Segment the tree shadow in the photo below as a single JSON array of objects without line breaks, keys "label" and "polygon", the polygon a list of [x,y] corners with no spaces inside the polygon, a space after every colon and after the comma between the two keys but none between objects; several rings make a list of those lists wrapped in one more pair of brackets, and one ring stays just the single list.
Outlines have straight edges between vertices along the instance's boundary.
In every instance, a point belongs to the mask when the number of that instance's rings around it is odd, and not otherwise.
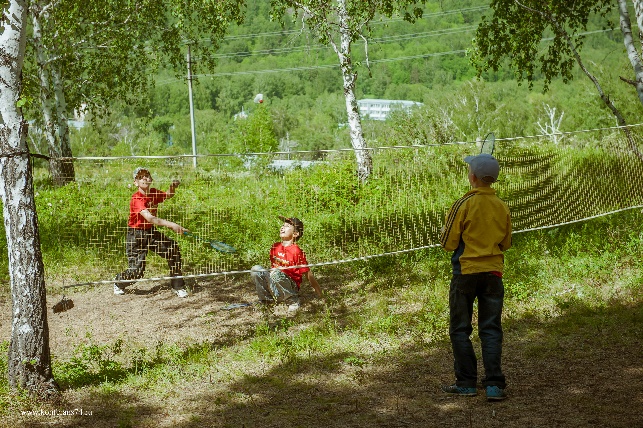
[{"label": "tree shadow", "polygon": [[393,353],[350,354],[345,352],[284,359],[266,373],[248,373],[239,380],[225,385],[217,385],[193,396],[190,413],[198,416],[197,420],[181,422],[177,427],[226,426],[332,427],[409,426],[466,426],[489,427],[501,426],[630,427],[640,423],[643,375],[642,347],[643,339],[643,307],[641,303],[626,305],[618,303],[595,309],[582,302],[576,302],[559,317],[544,321],[526,316],[507,321],[504,366],[508,378],[510,399],[499,403],[486,402],[483,390],[474,398],[452,398],[440,393],[440,385],[452,382],[452,362],[448,343],[426,344],[416,341]]},{"label": "tree shadow", "polygon": [[[356,351],[316,352],[312,347],[307,356],[299,352],[283,352],[265,359],[276,358],[278,363],[267,362],[268,370],[255,365],[242,376],[231,376],[232,381],[218,381],[216,360],[198,380],[189,380],[189,390],[172,396],[181,398],[183,402],[170,408],[180,409],[181,414],[171,415],[162,404],[155,406],[138,400],[135,393],[128,395],[100,383],[100,391],[70,402],[69,407],[94,409],[95,417],[59,419],[62,427],[128,426],[145,427],[171,424],[179,428],[214,427],[373,427],[441,426],[512,427],[584,427],[588,426],[629,427],[639,425],[643,395],[643,303],[606,302],[597,308],[571,295],[552,297],[560,314],[548,318],[525,314],[508,317],[505,322],[504,369],[508,379],[509,400],[497,403],[487,402],[481,389],[477,397],[449,397],[440,392],[440,386],[453,382],[451,350],[447,340],[428,342],[416,335],[405,339],[398,350],[378,346],[376,338],[364,338],[369,344]],[[216,339],[184,348],[178,359],[188,360],[205,348],[211,351],[232,346],[256,334],[253,329],[261,317],[248,317],[242,321],[247,330],[229,329]],[[351,317],[359,309],[342,301],[340,287],[336,286],[326,290],[337,305],[331,309],[339,330],[352,324]],[[310,313],[303,312],[290,324],[277,317],[267,322],[268,328],[296,334],[300,322],[312,322],[324,305],[312,300]],[[194,289],[221,301],[235,297],[245,280],[222,281]],[[51,425],[51,419],[37,423],[30,419],[23,426]],[[150,361],[146,369],[161,367],[168,361]],[[231,311],[217,321],[239,317]]]}]

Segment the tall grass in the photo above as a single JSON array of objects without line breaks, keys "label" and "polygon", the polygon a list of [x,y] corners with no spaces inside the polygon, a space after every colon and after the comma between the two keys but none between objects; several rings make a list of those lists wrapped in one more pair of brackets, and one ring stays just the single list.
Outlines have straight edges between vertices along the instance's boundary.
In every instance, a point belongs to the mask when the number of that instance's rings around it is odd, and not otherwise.
[{"label": "tall grass", "polygon": [[[246,168],[239,167],[239,158],[215,157],[201,159],[197,171],[184,160],[145,160],[155,179],[154,186],[165,190],[174,177],[183,180],[176,196],[160,205],[159,215],[181,224],[200,236],[229,243],[239,250],[234,256],[218,253],[187,237],[177,237],[183,254],[185,275],[250,269],[251,265],[265,263],[267,249],[278,237],[279,215],[297,216],[305,220],[305,233],[301,242],[312,263],[351,259],[435,245],[446,209],[468,189],[463,156],[477,150],[473,144],[431,146],[374,150],[374,171],[366,184],[357,182],[353,153],[334,152],[312,167],[277,171],[266,167],[275,156],[245,157]],[[496,185],[499,195],[510,205],[515,230],[553,225],[643,203],[643,187],[638,184],[638,162],[626,148],[623,139],[612,137],[608,148],[586,135],[559,145],[543,140],[524,142],[497,142],[497,154],[502,163],[501,181]],[[127,160],[77,161],[77,181],[63,188],[55,188],[49,183],[45,169],[37,169],[35,184],[39,226],[48,284],[59,285],[110,279],[125,266],[124,243],[129,199],[134,190],[131,174],[137,161]],[[165,262],[151,255],[148,260],[148,276],[166,276]],[[6,250],[0,256],[0,273],[8,277]]]}]

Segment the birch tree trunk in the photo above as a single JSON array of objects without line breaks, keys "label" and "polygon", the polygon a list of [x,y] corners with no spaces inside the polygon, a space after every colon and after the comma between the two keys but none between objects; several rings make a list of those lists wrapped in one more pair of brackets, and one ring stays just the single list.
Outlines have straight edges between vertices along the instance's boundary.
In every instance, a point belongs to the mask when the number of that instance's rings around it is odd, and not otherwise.
[{"label": "birch tree trunk", "polygon": [[64,82],[61,74],[59,65],[55,64],[52,68],[52,73],[56,106],[56,113],[58,121],[58,139],[60,147],[60,153],[62,157],[60,167],[64,184],[75,181],[75,170],[73,160],[73,155],[69,135],[69,124],[68,126],[69,111],[64,92]]},{"label": "birch tree trunk", "polygon": [[[643,31],[643,27],[640,26],[643,25],[643,1],[639,0],[633,0],[633,2],[635,14],[637,25],[639,29],[639,37]],[[643,45],[643,39],[639,38],[639,42]],[[620,8],[620,3],[619,6]]]},{"label": "birch tree trunk", "polygon": [[8,375],[10,387],[17,389],[24,389],[41,398],[49,398],[58,393],[58,388],[52,376],[48,332],[44,275],[33,189],[33,181],[28,150],[26,143],[27,125],[23,118],[19,100],[22,81],[22,68],[25,51],[27,8],[25,0],[11,0],[3,6],[2,32],[0,38],[0,190],[8,250],[12,304],[12,323],[8,362]]},{"label": "birch tree trunk", "polygon": [[361,182],[366,182],[372,171],[372,158],[365,143],[355,90],[357,75],[352,64],[351,53],[351,48],[350,29],[348,20],[350,19],[346,6],[346,0],[339,0],[340,44],[338,47],[334,46],[336,52],[338,56],[343,78],[343,88],[346,104],[351,141],[352,145],[355,150],[358,177]]},{"label": "birch tree trunk", "polygon": [[[47,19],[47,14],[42,11],[42,6],[37,2],[31,5],[31,12],[33,28],[33,45],[36,52],[36,59],[40,83],[40,98],[44,123],[44,132],[48,147],[50,175],[55,186],[63,186],[74,179],[73,164],[71,164],[71,172],[69,166],[72,160],[64,159],[72,155],[69,147],[67,156],[63,150],[63,143],[61,131],[65,131],[67,140],[67,146],[69,146],[68,137],[68,130],[66,120],[66,112],[58,112],[58,105],[54,109],[54,98],[51,90],[60,82],[52,81],[52,70],[57,66],[48,60],[48,55],[42,44],[42,22]],[[59,116],[64,116],[64,129],[60,128]],[[61,107],[66,107],[63,100]],[[55,93],[63,92],[62,88]],[[58,95],[55,100],[58,101]]]},{"label": "birch tree trunk", "polygon": [[[639,100],[643,105],[643,65],[641,61],[640,51],[635,46],[626,0],[618,0],[618,4],[620,19],[620,25],[624,40],[626,51],[635,75],[635,81],[630,82],[636,89]],[[633,0],[638,25],[640,30],[640,25],[643,24],[643,6],[641,0]]]}]

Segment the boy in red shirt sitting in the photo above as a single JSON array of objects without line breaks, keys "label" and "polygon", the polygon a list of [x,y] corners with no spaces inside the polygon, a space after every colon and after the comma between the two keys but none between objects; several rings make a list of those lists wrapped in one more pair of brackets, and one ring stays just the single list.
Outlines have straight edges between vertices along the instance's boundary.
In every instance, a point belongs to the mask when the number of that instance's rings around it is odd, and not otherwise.
[{"label": "boy in red shirt sitting", "polygon": [[318,297],[322,297],[321,289],[311,270],[306,265],[308,264],[305,254],[295,242],[303,236],[304,226],[301,220],[295,217],[289,218],[278,216],[284,222],[280,229],[281,242],[277,242],[271,247],[270,254],[271,269],[267,270],[258,264],[252,268],[251,276],[255,284],[258,297],[263,304],[283,302],[288,303],[288,311],[296,311],[300,308],[299,292],[303,276],[306,276]]},{"label": "boy in red shirt sitting", "polygon": [[[151,187],[152,177],[149,171],[145,168],[139,167],[134,172],[134,183],[138,189],[132,196],[130,203],[130,212],[126,240],[126,252],[128,260],[128,268],[116,276],[115,281],[140,279],[144,274],[147,253],[150,249],[167,260],[171,277],[182,277],[180,251],[177,243],[157,230],[155,226],[162,226],[167,227],[178,234],[182,234],[187,230],[176,223],[156,217],[158,204],[174,196],[175,190],[180,183],[177,179],[172,182],[167,192],[162,191]],[[171,278],[171,287],[179,297],[188,297],[183,278]],[[119,295],[125,294],[124,288],[131,283],[117,282],[114,286],[114,294]]]}]

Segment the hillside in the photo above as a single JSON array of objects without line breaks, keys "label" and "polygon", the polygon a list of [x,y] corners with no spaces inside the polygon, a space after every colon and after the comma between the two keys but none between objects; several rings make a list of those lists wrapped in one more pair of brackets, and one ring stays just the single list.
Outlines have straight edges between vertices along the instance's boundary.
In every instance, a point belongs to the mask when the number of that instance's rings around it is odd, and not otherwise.
[{"label": "hillside", "polygon": [[[459,117],[468,118],[446,132],[445,138],[451,141],[471,141],[492,131],[500,138],[541,133],[537,124],[550,120],[547,108],[553,108],[562,119],[560,129],[566,131],[612,126],[616,122],[603,105],[590,81],[579,73],[572,82],[554,81],[546,95],[537,81],[533,90],[516,84],[514,74],[506,68],[497,73],[484,73],[478,81],[465,51],[470,48],[476,25],[484,14],[491,13],[485,1],[447,1],[427,6],[425,16],[413,25],[397,18],[374,20],[368,48],[370,69],[366,68],[364,42],[355,42],[353,49],[356,61],[360,62],[356,92],[360,98],[406,99],[425,104],[414,117],[411,126],[422,127],[429,121],[445,124]],[[245,25],[231,27],[221,47],[216,70],[198,70],[194,91],[198,154],[283,150],[289,141],[294,150],[319,150],[350,147],[347,129],[339,126],[346,122],[346,113],[336,55],[295,22],[286,22],[284,28],[270,20],[269,5],[264,2],[249,2]],[[160,73],[149,102],[135,109],[131,107],[117,109],[113,116],[105,119],[73,136],[74,153],[78,156],[99,155],[171,155],[192,153],[188,95],[184,69]],[[596,16],[590,24],[582,52],[583,58],[630,123],[636,123],[643,112],[634,91],[618,77],[632,75],[618,27],[618,17],[613,13],[610,18],[614,31]],[[365,137],[372,141],[383,127],[397,127],[399,123],[374,123],[365,121]],[[257,105],[252,101],[257,93],[263,93],[268,116],[254,117]],[[259,128],[264,129],[262,141],[248,137]],[[242,112],[249,114],[249,121],[235,121],[233,116]],[[439,136],[429,135],[424,143],[433,143]],[[138,144],[126,143],[125,139],[137,140]]]}]

